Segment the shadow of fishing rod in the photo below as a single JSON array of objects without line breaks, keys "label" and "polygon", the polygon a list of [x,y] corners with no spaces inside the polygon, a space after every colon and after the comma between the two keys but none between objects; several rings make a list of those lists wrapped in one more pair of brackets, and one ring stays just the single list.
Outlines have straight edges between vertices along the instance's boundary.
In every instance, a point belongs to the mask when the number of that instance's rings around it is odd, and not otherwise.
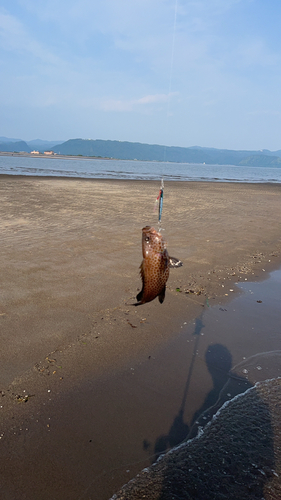
[{"label": "shadow of fishing rod", "polygon": [[191,363],[190,366],[186,383],[183,396],[182,402],[180,407],[179,414],[183,414],[186,402],[189,389],[192,376],[196,357],[198,348],[199,346],[199,341],[201,332],[205,325],[204,325],[202,320],[204,311],[202,311],[202,312],[198,318],[196,318],[195,323],[195,327],[194,331],[192,335],[195,336],[195,341],[193,350]]},{"label": "shadow of fishing rod", "polygon": [[181,405],[179,411],[174,419],[172,424],[167,435],[162,435],[158,437],[155,443],[154,450],[153,461],[169,448],[172,448],[182,442],[186,439],[189,433],[189,427],[187,423],[185,423],[183,418],[185,406],[193,373],[195,361],[199,345],[200,336],[201,332],[205,325],[204,325],[202,320],[203,316],[203,310],[200,316],[196,320],[195,324],[195,328],[193,334],[196,337],[193,350],[191,363],[189,369],[187,379],[185,386],[182,400]]}]

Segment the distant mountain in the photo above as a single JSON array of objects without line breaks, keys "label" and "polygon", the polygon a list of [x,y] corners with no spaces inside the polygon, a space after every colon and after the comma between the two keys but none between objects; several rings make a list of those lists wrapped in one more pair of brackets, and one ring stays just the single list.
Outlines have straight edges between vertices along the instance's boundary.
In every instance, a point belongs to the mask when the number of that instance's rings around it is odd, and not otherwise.
[{"label": "distant mountain", "polygon": [[41,151],[53,149],[53,147],[57,145],[62,143],[62,141],[49,141],[38,139],[35,140],[27,141],[27,143],[31,148],[40,150]]},{"label": "distant mountain", "polygon": [[17,139],[9,138],[2,136],[0,136],[0,143],[3,142],[5,143],[10,142],[20,142],[21,140],[22,139]]},{"label": "distant mountain", "polygon": [[0,151],[4,152],[30,152],[35,149],[41,152],[48,150],[52,150],[55,145],[61,144],[62,141],[50,141],[38,139],[30,141],[23,141],[20,139],[15,139],[9,138],[2,136],[0,139]]},{"label": "distant mountain", "polygon": [[208,148],[198,146],[188,147],[171,147],[160,145],[154,145],[122,141],[79,139],[71,139],[62,143],[59,141],[47,141],[39,139],[26,142],[19,140],[0,137],[0,151],[5,151],[9,152],[20,151],[30,152],[34,149],[43,152],[47,150],[51,150],[58,154],[65,155],[110,158],[129,160],[156,161],[162,162],[163,161],[185,163],[199,163],[225,165],[275,167],[281,167],[281,150],[273,152],[266,150],[255,151]]},{"label": "distant mountain", "polygon": [[0,151],[3,152],[31,152],[31,149],[25,141],[10,141],[8,142],[0,142]]},{"label": "distant mountain", "polygon": [[130,160],[155,161],[164,161],[186,163],[199,163],[229,165],[243,165],[276,166],[280,166],[279,157],[281,158],[281,150],[274,153],[267,151],[242,151],[197,147],[191,147],[187,148],[179,147],[167,147],[159,145],[154,145],[116,141],[73,139],[72,139],[52,148],[55,153],[66,155],[74,155],[103,157]]},{"label": "distant mountain", "polygon": [[258,155],[252,155],[242,160],[241,165],[246,166],[267,167],[280,167],[281,165],[281,157],[276,156]]}]

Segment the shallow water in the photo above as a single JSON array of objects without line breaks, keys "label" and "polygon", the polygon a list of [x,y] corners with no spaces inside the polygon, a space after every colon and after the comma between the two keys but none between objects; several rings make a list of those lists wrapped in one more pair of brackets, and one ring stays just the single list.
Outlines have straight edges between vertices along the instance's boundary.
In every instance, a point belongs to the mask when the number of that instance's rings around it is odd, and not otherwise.
[{"label": "shallow water", "polygon": [[158,162],[149,161],[145,162],[141,161],[121,160],[107,160],[87,158],[79,159],[75,158],[71,159],[65,158],[44,158],[13,156],[0,156],[0,174],[35,176],[73,177],[82,178],[111,179],[148,180],[158,180],[162,177],[164,180],[187,181],[237,182],[262,183],[281,183],[281,168],[232,166],[228,165],[216,165]]}]

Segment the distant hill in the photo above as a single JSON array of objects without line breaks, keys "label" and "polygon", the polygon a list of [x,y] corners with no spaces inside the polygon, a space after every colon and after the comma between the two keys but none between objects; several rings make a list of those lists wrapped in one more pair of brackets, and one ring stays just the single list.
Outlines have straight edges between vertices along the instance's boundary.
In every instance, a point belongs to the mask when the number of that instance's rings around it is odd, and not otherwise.
[{"label": "distant hill", "polygon": [[23,141],[19,139],[14,139],[1,136],[0,139],[0,152],[30,152],[35,149],[41,152],[48,150],[52,150],[55,145],[61,144],[61,141],[49,141],[38,139],[30,141]]},{"label": "distant hill", "polygon": [[276,156],[258,155],[252,155],[242,160],[241,165],[248,166],[265,167],[269,166],[270,167],[280,167],[281,165],[281,157]]},{"label": "distant hill", "polygon": [[9,138],[2,136],[0,136],[0,143],[3,142],[19,142],[22,140],[20,139]]},{"label": "distant hill", "polygon": [[41,152],[43,152],[47,150],[52,150],[54,146],[55,146],[62,143],[62,141],[49,141],[38,139],[35,140],[27,141],[27,143],[32,149],[36,149],[40,151]]},{"label": "distant hill", "polygon": [[46,141],[39,139],[26,142],[15,139],[10,139],[6,137],[0,137],[0,151],[13,152],[30,152],[35,149],[43,152],[47,150],[51,150],[58,154],[65,155],[110,158],[129,160],[154,161],[163,161],[183,163],[199,163],[225,165],[273,167],[281,167],[281,150],[273,152],[266,150],[255,151],[239,150],[232,150],[208,148],[198,146],[188,147],[166,147],[162,145],[154,145],[122,141],[81,139],[71,139],[62,143],[58,141]]},{"label": "distant hill", "polygon": [[0,142],[0,151],[3,152],[31,152],[31,149],[25,141],[10,141],[8,142]]},{"label": "distant hill", "polygon": [[117,141],[75,139],[71,139],[53,148],[53,151],[59,154],[103,157],[130,160],[155,161],[164,161],[186,163],[199,163],[229,165],[241,165],[280,166],[279,157],[281,158],[281,151],[277,151],[273,153],[267,150],[261,151],[242,151],[218,149],[213,148],[191,147],[187,148],[179,147],[168,147],[157,145]]}]

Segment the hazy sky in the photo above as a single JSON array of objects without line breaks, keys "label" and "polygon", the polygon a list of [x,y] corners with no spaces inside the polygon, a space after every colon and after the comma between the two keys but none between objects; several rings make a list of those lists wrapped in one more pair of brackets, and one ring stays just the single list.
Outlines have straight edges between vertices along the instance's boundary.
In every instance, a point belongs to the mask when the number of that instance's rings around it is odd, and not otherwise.
[{"label": "hazy sky", "polygon": [[0,89],[0,135],[27,140],[35,139],[62,140],[73,138],[109,139],[181,146],[201,146],[232,149],[281,149],[281,0],[17,0],[0,0],[0,62],[1,66]]}]

